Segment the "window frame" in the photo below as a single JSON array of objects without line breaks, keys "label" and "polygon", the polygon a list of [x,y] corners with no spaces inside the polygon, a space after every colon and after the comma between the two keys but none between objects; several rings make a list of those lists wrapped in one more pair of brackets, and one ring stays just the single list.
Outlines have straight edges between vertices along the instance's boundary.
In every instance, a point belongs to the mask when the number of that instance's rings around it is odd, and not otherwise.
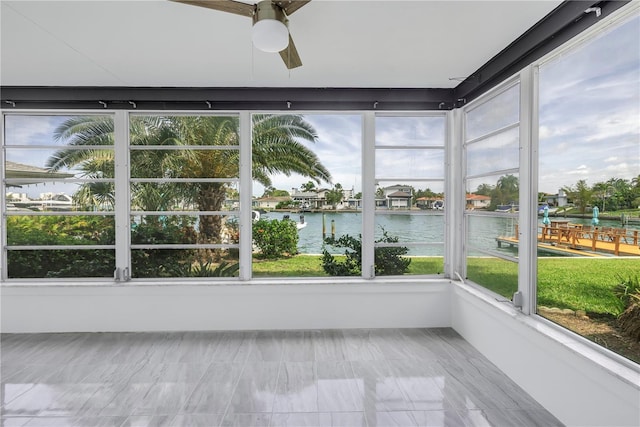
[{"label": "window frame", "polygon": [[[0,266],[0,278],[3,284],[30,284],[34,282],[54,285],[61,282],[104,284],[173,284],[177,281],[188,283],[202,283],[202,278],[177,277],[157,278],[131,278],[131,251],[137,249],[151,248],[155,245],[132,245],[129,223],[132,214],[144,214],[161,215],[157,212],[133,211],[130,202],[130,184],[135,181],[153,181],[153,178],[130,178],[130,158],[131,146],[136,150],[146,150],[130,145],[130,117],[147,115],[160,116],[190,116],[203,115],[214,116],[231,115],[239,117],[239,132],[240,174],[232,180],[238,183],[240,195],[240,208],[233,211],[239,217],[240,243],[225,246],[239,248],[239,277],[227,278],[207,278],[206,283],[210,285],[252,282],[252,245],[251,232],[252,189],[253,183],[251,174],[252,114],[258,114],[351,115],[361,116],[362,125],[361,147],[362,207],[362,240],[363,244],[362,275],[358,277],[342,277],[345,281],[375,280],[374,269],[375,191],[369,195],[366,190],[369,186],[375,190],[375,121],[377,111],[293,111],[289,112],[253,110],[214,110],[172,111],[144,110],[79,110],[49,109],[45,110],[18,109],[1,111],[2,115],[0,162],[5,162],[4,117],[8,115],[39,115],[43,116],[60,115],[111,115],[114,121],[114,146],[115,168],[113,181],[115,188],[115,207],[112,213],[115,221],[115,254],[114,279],[82,277],[65,279],[51,278],[25,279],[6,277],[6,234],[4,225],[0,230],[0,239],[2,259]],[[379,113],[383,117],[443,117],[445,128],[443,145],[425,147],[429,150],[438,149],[444,152],[444,178],[419,180],[444,182],[445,195],[449,187],[450,165],[447,161],[450,148],[450,111],[400,111]],[[444,277],[449,277],[447,257],[449,244],[451,210],[444,215],[444,241],[436,244],[444,246]],[[377,276],[377,280],[395,279],[413,281],[417,278],[442,278],[443,275],[431,274],[427,275]],[[260,282],[282,282],[283,278],[259,277]],[[0,212],[6,212],[6,198],[3,194],[0,198]],[[310,283],[326,281],[326,277],[306,278]],[[193,182],[199,179],[179,179],[185,182]],[[295,282],[301,278],[289,278]],[[5,225],[5,214],[2,219]]]},{"label": "window frame", "polygon": [[[108,280],[102,277],[36,278],[8,278],[8,251],[15,250],[112,250],[117,258],[117,235],[113,244],[107,245],[27,245],[9,246],[7,242],[7,218],[14,216],[32,216],[36,217],[53,216],[64,216],[69,217],[86,216],[113,217],[115,230],[117,230],[117,207],[112,211],[98,211],[30,212],[12,213],[7,210],[6,193],[8,180],[5,174],[6,149],[15,149],[26,150],[59,149],[56,145],[36,145],[28,146],[7,144],[6,137],[6,127],[5,123],[6,117],[15,116],[38,116],[42,117],[61,116],[104,116],[111,117],[116,127],[116,112],[112,111],[80,110],[38,110],[26,109],[6,110],[2,109],[1,113],[0,126],[0,164],[2,168],[1,182],[4,192],[0,196],[0,213],[1,217],[0,236],[0,282],[31,282],[35,280],[42,280],[48,283],[65,282],[86,282],[93,283]],[[54,183],[64,181],[71,183],[106,182],[116,184],[116,173],[114,164],[114,178],[100,178],[96,179],[78,178],[68,179],[64,178],[47,180],[46,183]],[[106,146],[83,146],[81,147],[73,147],[74,150],[86,150],[96,148],[103,148]],[[117,149],[116,140],[114,136],[114,144],[111,146],[115,157]]]},{"label": "window frame", "polygon": [[[523,177],[523,166],[530,159],[525,153],[529,146],[528,129],[529,120],[523,119],[529,115],[529,108],[524,104],[525,92],[529,89],[523,81],[523,71],[502,82],[470,103],[460,108],[460,133],[461,167],[458,172],[460,181],[461,202],[461,228],[462,232],[459,238],[462,242],[459,265],[461,273],[458,279],[473,286],[483,292],[487,293],[499,301],[514,303],[482,285],[463,278],[467,278],[467,259],[471,248],[468,240],[469,232],[468,221],[470,217],[485,217],[510,218],[519,224],[519,240],[518,257],[513,257],[491,251],[480,251],[495,258],[515,263],[518,269],[517,292],[524,296],[530,293],[522,275],[523,253],[531,238],[527,233],[523,233],[521,228],[524,223],[523,217],[526,215],[527,203],[523,204],[529,187],[526,177]],[[518,172],[519,188],[519,210],[517,214],[513,213],[473,212],[466,209],[467,180]],[[518,144],[519,152],[518,167],[491,171],[473,175],[467,175],[467,147],[475,145],[495,136],[501,135],[517,128],[519,137]],[[467,139],[467,114],[495,99],[515,86],[519,87],[517,104],[519,111],[517,122],[507,124],[480,135]]]},{"label": "window frame", "polygon": [[[177,183],[212,182],[237,183],[242,198],[241,180],[240,175],[243,148],[241,134],[237,145],[229,146],[189,145],[168,147],[164,146],[142,146],[130,144],[130,124],[133,117],[155,116],[172,117],[178,116],[189,117],[237,117],[239,122],[238,132],[241,132],[241,115],[239,111],[150,111],[124,111],[126,130],[126,152],[126,167],[120,165],[120,175],[126,175],[126,187],[120,191],[126,193],[127,199],[123,203],[127,208],[121,210],[119,218],[123,228],[127,228],[127,236],[121,235],[122,242],[126,242],[126,249],[119,250],[126,253],[127,257],[122,256],[116,274],[120,276],[122,281],[156,282],[182,280],[186,282],[194,282],[202,279],[191,277],[130,277],[135,274],[132,264],[132,250],[175,249],[181,250],[194,249],[240,249],[240,243],[234,244],[217,243],[213,244],[202,244],[198,243],[188,244],[132,244],[131,239],[131,233],[128,226],[132,216],[188,216],[197,217],[203,214],[221,215],[225,214],[237,216],[240,230],[245,220],[241,214],[241,205],[237,210],[227,211],[143,211],[133,210],[130,202],[131,184],[138,183],[172,182]],[[179,151],[193,148],[207,151],[226,150],[237,150],[239,154],[239,159],[238,163],[239,173],[237,178],[150,178],[131,177],[131,152],[159,149],[169,151]],[[241,280],[239,274],[238,277],[216,277],[215,281],[228,282],[233,282]],[[240,255],[237,262],[242,262]]]},{"label": "window frame", "polygon": [[[443,122],[443,145],[399,145],[377,144],[374,132],[373,144],[369,146],[373,151],[372,156],[373,161],[374,187],[380,182],[418,183],[427,185],[431,183],[442,183],[443,193],[443,198],[448,200],[447,186],[450,164],[447,160],[452,141],[449,140],[450,130],[449,112],[426,111],[424,112],[376,112],[374,119],[381,118],[440,118]],[[401,152],[403,150],[419,153],[441,152],[443,160],[442,171],[442,176],[437,178],[433,177],[427,178],[403,178],[391,176],[378,176],[375,166],[375,161],[378,150],[384,152],[397,150]],[[451,214],[447,214],[447,210],[452,211],[446,208],[442,213],[443,221],[443,240],[436,242],[419,242],[377,243],[373,244],[374,249],[392,247],[440,247],[443,259],[443,268],[442,275],[450,277],[446,267],[447,263],[446,256],[448,249],[449,241],[447,232]],[[371,239],[375,241],[376,216],[390,212],[379,210],[374,208],[373,223],[370,228],[375,232]],[[410,275],[407,277],[439,277],[439,274],[430,274],[428,275]],[[402,277],[404,276],[375,276],[375,269],[372,263],[370,268],[374,277]],[[375,190],[373,196],[375,206]],[[363,263],[363,272],[365,267]]]}]

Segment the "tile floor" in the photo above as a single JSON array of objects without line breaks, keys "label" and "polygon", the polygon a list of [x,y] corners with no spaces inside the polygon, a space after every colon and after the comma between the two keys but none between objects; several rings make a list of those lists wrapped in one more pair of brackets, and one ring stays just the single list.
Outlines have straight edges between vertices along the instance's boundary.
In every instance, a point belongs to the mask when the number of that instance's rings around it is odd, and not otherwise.
[{"label": "tile floor", "polygon": [[560,422],[516,385],[451,329],[427,329],[141,333],[3,334],[1,344],[2,426],[78,426],[82,427],[115,426],[370,426],[561,426]]}]

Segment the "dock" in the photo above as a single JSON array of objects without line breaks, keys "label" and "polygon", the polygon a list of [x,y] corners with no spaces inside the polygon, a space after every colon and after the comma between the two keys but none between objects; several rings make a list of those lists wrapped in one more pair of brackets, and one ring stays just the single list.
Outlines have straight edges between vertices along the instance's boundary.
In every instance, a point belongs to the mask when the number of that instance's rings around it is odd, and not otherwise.
[{"label": "dock", "polygon": [[[541,231],[538,235],[538,249],[553,253],[565,255],[594,257],[605,256],[640,256],[639,230],[631,230],[607,227],[591,227],[578,224],[572,224],[567,221],[552,221],[552,225],[540,227]],[[511,246],[518,246],[518,238],[511,236],[500,236],[495,239],[500,248],[504,244]],[[514,234],[518,235],[517,225]]]}]

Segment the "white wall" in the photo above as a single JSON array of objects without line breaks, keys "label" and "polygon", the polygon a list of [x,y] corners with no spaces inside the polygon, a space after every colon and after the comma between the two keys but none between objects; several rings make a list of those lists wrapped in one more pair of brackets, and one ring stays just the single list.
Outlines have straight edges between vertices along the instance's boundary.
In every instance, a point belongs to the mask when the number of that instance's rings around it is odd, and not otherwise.
[{"label": "white wall", "polygon": [[243,285],[178,284],[110,286],[106,285],[4,286],[1,290],[1,327],[3,333],[32,332],[99,331],[243,330],[274,329],[380,328],[407,327],[445,327],[450,325],[449,303],[450,299],[449,281],[437,280],[414,282],[387,280],[366,281],[357,279],[340,284],[326,280],[310,283],[301,279],[285,285],[267,281]]},{"label": "white wall", "polygon": [[1,332],[127,331],[298,329],[422,327],[452,327],[567,426],[640,426],[640,372],[615,362],[566,333],[553,328],[531,316],[523,316],[509,304],[501,303],[472,287],[442,280],[408,282],[394,279],[368,281],[356,279],[340,284],[323,281],[296,280],[286,285],[271,281],[242,285],[179,284],[106,286],[93,284],[60,286],[30,285],[1,287]]},{"label": "white wall", "polygon": [[468,285],[454,284],[452,288],[452,327],[555,416],[568,426],[640,426],[640,372],[623,363],[618,363],[565,332],[559,330],[534,316],[525,316],[513,308],[511,304],[501,303]]}]

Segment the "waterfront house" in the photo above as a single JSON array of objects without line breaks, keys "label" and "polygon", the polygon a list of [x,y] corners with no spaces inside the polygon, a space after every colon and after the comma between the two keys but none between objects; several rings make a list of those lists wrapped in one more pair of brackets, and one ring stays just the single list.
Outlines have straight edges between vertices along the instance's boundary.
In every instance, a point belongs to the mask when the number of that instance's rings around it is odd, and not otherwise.
[{"label": "waterfront house", "polygon": [[490,196],[474,194],[466,194],[466,209],[484,209],[489,206],[491,202],[491,198]]},{"label": "waterfront house", "polygon": [[257,198],[253,200],[253,206],[258,209],[275,209],[279,203],[287,202],[292,200],[292,196],[275,196],[273,197],[267,197]]}]

